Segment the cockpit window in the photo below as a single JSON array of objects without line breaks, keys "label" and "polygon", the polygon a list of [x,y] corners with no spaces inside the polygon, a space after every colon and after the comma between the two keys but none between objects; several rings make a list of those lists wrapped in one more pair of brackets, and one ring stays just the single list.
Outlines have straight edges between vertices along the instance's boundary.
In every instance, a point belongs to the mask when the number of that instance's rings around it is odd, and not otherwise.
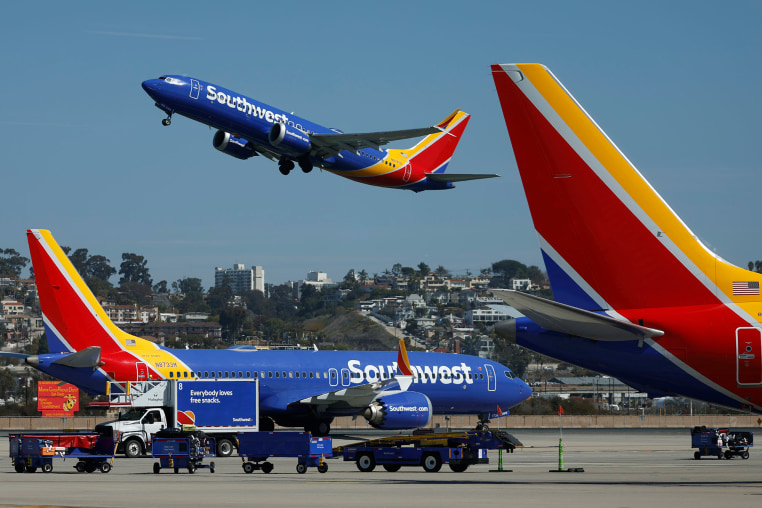
[{"label": "cockpit window", "polygon": [[157,79],[163,80],[169,84],[178,85],[184,84],[181,80],[174,78],[166,76],[161,76]]},{"label": "cockpit window", "polygon": [[504,371],[506,377],[510,379],[514,379],[515,377],[514,373],[511,371]]}]

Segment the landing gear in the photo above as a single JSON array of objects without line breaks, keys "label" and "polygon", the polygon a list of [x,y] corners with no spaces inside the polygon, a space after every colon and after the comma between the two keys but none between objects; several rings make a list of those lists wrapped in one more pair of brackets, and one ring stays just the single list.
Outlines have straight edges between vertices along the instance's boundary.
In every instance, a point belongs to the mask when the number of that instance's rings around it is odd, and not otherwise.
[{"label": "landing gear", "polygon": [[279,170],[283,175],[287,175],[291,172],[290,171],[294,169],[295,165],[293,161],[288,159],[283,158],[279,162]]},{"label": "landing gear", "polygon": [[328,436],[330,432],[330,422],[322,420],[312,422],[305,426],[305,431],[312,433],[316,437],[321,437]]},{"label": "landing gear", "polygon": [[305,158],[299,160],[298,162],[299,166],[304,173],[309,173],[313,170],[313,166],[309,158],[305,156]]},{"label": "landing gear", "polygon": [[166,118],[162,120],[162,124],[163,126],[167,126],[171,125],[171,115]]},{"label": "landing gear", "polygon": [[485,431],[489,430],[489,421],[488,415],[484,414],[480,414],[478,417],[479,421],[476,425],[475,430],[478,431]]}]

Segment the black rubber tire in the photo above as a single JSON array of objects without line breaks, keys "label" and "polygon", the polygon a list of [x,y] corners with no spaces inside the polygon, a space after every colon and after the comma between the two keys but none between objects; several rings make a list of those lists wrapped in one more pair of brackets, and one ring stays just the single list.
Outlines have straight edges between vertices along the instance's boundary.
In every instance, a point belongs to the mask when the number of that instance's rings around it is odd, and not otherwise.
[{"label": "black rubber tire", "polygon": [[216,455],[219,457],[227,457],[231,456],[234,450],[234,446],[231,440],[227,438],[222,438],[217,441],[216,450]]},{"label": "black rubber tire", "polygon": [[305,464],[299,463],[296,465],[296,469],[297,473],[301,474],[305,474],[307,470],[307,466]]},{"label": "black rubber tire", "polygon": [[698,451],[697,450],[694,454],[694,459],[696,460],[700,460],[701,457],[701,453]]},{"label": "black rubber tire", "polygon": [[468,463],[458,463],[460,464],[449,463],[449,465],[450,469],[454,472],[460,473],[464,472],[468,469],[469,465]]},{"label": "black rubber tire", "polygon": [[321,473],[326,473],[328,470],[328,465],[324,463],[323,464],[319,464],[317,467],[318,472]]},{"label": "black rubber tire", "polygon": [[23,473],[25,469],[25,467],[24,465],[20,463],[16,463],[14,467],[14,468],[17,473]]},{"label": "black rubber tire", "polygon": [[749,457],[749,452],[747,451],[743,451],[741,454],[741,458],[744,459],[748,459]]},{"label": "black rubber tire", "polygon": [[53,467],[51,463],[44,463],[41,467],[42,472],[45,473],[50,473],[53,469]]},{"label": "black rubber tire", "polygon": [[135,458],[140,457],[143,453],[143,446],[141,442],[137,439],[132,438],[127,440],[124,444],[124,453],[125,457],[130,458]]},{"label": "black rubber tire", "polygon": [[400,470],[402,465],[398,464],[384,464],[382,467],[388,472],[396,472]]},{"label": "black rubber tire", "polygon": [[161,469],[160,463],[156,462],[153,466],[153,470],[154,474],[159,474]]},{"label": "black rubber tire", "polygon": [[246,462],[242,464],[243,471],[248,474],[250,474],[254,472],[255,468],[253,463],[249,462]]},{"label": "black rubber tire", "polygon": [[356,464],[359,471],[364,472],[372,472],[375,468],[376,464],[375,459],[373,455],[368,453],[359,454],[356,458]]},{"label": "black rubber tire", "polygon": [[111,469],[111,465],[107,462],[101,462],[99,466],[101,473],[109,473]]},{"label": "black rubber tire", "polygon": [[430,453],[423,456],[421,464],[424,470],[432,473],[437,472],[441,469],[442,463],[441,457],[438,454]]},{"label": "black rubber tire", "polygon": [[268,462],[264,462],[261,466],[262,471],[267,474],[268,474],[274,469],[274,465],[272,463]]}]

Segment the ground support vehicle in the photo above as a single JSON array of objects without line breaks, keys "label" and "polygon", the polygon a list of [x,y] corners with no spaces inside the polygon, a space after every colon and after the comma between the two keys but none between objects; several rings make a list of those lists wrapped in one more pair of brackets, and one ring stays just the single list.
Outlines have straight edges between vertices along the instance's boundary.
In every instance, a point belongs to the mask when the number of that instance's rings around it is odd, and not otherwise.
[{"label": "ground support vehicle", "polygon": [[483,430],[451,433],[414,432],[412,436],[395,436],[361,442],[335,448],[333,453],[337,456],[342,456],[344,461],[354,461],[361,472],[371,472],[380,464],[386,471],[393,472],[397,471],[403,466],[421,466],[427,472],[438,472],[443,464],[448,464],[453,472],[464,472],[470,465],[489,462],[486,450],[497,449],[512,452],[516,446],[522,446],[521,442],[507,432]]},{"label": "ground support vehicle", "polygon": [[171,468],[177,473],[182,469],[186,469],[191,475],[199,468],[208,468],[211,473],[215,472],[215,463],[210,461],[208,465],[203,463],[204,457],[214,456],[215,442],[213,437],[206,436],[204,432],[196,430],[185,430],[178,428],[164,429],[152,436],[152,457],[160,460],[153,465],[153,473],[158,474],[162,469]]},{"label": "ground support vehicle", "polygon": [[316,467],[320,473],[324,473],[329,469],[324,459],[332,456],[332,441],[330,437],[313,437],[311,433],[291,432],[249,432],[238,434],[238,449],[243,461],[242,465],[244,472],[251,473],[256,470],[262,470],[265,474],[273,471],[273,464],[265,459],[272,457],[298,457],[296,469],[299,474],[305,473],[308,467]]},{"label": "ground support vehicle", "polygon": [[112,382],[108,386],[108,402],[96,403],[111,408],[126,408],[118,420],[101,424],[95,428],[101,433],[110,429],[119,435],[119,451],[132,458],[140,456],[151,450],[151,436],[162,429],[175,428],[188,424],[216,438],[216,456],[229,456],[234,452],[237,432],[258,431],[258,382],[254,380],[224,380],[177,379],[169,380],[135,381],[119,383]]},{"label": "ground support vehicle", "polygon": [[694,457],[697,461],[703,456],[715,456],[719,459],[725,458],[730,459],[734,457],[749,458],[749,448],[753,446],[753,432],[735,431],[728,428],[709,428],[702,426],[700,427],[695,427],[691,430],[692,442],[692,447],[698,449],[694,453]]},{"label": "ground support vehicle", "polygon": [[64,460],[68,458],[76,459],[75,469],[79,472],[92,472],[99,470],[104,473],[108,473],[112,469],[115,450],[115,442],[112,437],[93,433],[28,433],[9,435],[10,445],[10,455],[16,472],[34,472],[39,468],[45,473],[53,471],[53,459],[58,456]]}]

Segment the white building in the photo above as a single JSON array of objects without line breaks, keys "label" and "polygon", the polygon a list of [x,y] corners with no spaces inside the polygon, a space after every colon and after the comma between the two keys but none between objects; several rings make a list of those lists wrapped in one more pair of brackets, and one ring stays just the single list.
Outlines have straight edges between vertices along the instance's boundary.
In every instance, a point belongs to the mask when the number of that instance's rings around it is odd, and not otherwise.
[{"label": "white building", "polygon": [[219,287],[227,283],[236,295],[240,295],[248,291],[257,290],[264,293],[265,289],[265,277],[263,268],[260,266],[254,266],[250,269],[246,269],[244,264],[234,264],[232,269],[226,269],[219,267],[215,267],[215,287]]},{"label": "white building", "polygon": [[509,319],[513,317],[511,312],[515,313],[516,312],[513,308],[506,305],[490,305],[479,308],[470,310],[466,312],[465,319],[469,326],[490,325],[500,321]]}]

